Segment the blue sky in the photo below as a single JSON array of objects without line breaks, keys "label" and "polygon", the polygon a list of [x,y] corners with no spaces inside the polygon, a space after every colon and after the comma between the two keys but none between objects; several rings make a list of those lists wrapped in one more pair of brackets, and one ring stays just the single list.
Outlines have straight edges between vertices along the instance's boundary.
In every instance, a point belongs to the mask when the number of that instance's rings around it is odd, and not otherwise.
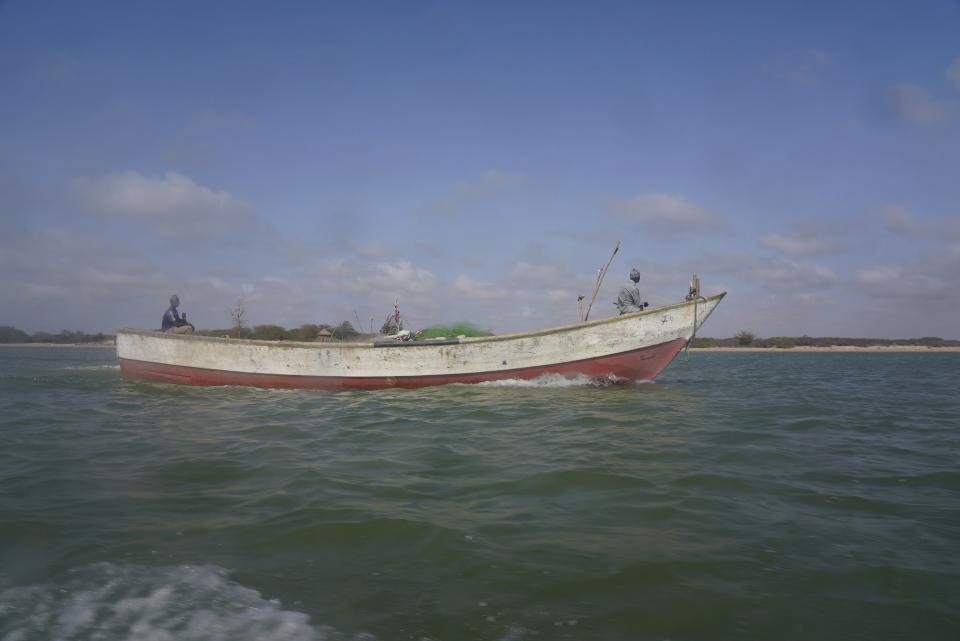
[{"label": "blue sky", "polygon": [[460,3],[9,2],[0,2],[0,254],[0,323],[35,330],[111,331],[119,326],[156,326],[170,293],[176,292],[196,325],[227,327],[229,307],[243,297],[253,323],[355,322],[380,324],[396,299],[413,327],[468,318],[499,333],[571,322],[616,241],[623,243],[593,314],[610,315],[616,291],[633,265],[642,271],[641,290],[653,305],[679,300],[695,270],[707,292],[730,291],[704,333],[722,337],[747,328],[761,335],[960,336],[960,3],[954,1],[865,3]]}]

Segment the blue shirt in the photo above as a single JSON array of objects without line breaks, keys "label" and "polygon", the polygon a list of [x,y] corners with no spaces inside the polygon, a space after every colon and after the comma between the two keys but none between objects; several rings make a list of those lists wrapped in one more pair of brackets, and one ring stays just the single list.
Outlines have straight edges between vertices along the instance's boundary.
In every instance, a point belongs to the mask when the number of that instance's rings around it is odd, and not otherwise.
[{"label": "blue shirt", "polygon": [[175,307],[171,307],[166,310],[163,316],[161,328],[164,331],[178,325],[181,321],[180,316]]}]

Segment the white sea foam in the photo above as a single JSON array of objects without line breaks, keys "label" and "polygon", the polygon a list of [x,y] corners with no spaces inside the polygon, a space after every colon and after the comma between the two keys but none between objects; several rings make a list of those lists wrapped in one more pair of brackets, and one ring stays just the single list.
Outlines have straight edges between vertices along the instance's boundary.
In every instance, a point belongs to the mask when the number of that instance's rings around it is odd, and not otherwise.
[{"label": "white sea foam", "polygon": [[119,364],[98,364],[96,365],[83,365],[63,366],[56,369],[64,370],[88,370],[119,369]]},{"label": "white sea foam", "polygon": [[308,614],[282,608],[278,601],[265,599],[258,591],[232,582],[223,569],[213,566],[191,567],[187,566],[152,568],[139,566],[103,563],[73,571],[66,580],[59,583],[0,589],[0,641],[24,641],[38,639],[109,641],[115,639],[136,639],[140,641],[323,641],[372,641],[376,638],[366,634],[347,636],[327,626],[310,624]]},{"label": "white sea foam", "polygon": [[491,387],[551,388],[559,388],[603,386],[623,383],[627,381],[613,376],[602,378],[593,378],[582,375],[568,377],[558,374],[546,374],[533,379],[509,379],[480,382],[478,386]]}]

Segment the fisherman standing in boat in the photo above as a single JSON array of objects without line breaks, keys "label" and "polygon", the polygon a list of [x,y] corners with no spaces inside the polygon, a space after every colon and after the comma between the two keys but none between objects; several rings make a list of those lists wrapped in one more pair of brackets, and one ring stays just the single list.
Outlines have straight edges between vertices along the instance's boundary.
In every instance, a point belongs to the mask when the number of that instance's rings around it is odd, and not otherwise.
[{"label": "fisherman standing in boat", "polygon": [[190,334],[194,332],[194,326],[186,320],[186,314],[181,315],[178,311],[180,302],[178,296],[175,294],[170,297],[170,306],[165,312],[162,320],[161,331],[166,332],[180,334]]},{"label": "fisherman standing in boat", "polygon": [[614,303],[617,307],[621,315],[632,312],[642,311],[649,304],[641,299],[637,284],[640,278],[640,272],[634,267],[630,273],[631,284],[624,285],[620,290],[617,301]]}]

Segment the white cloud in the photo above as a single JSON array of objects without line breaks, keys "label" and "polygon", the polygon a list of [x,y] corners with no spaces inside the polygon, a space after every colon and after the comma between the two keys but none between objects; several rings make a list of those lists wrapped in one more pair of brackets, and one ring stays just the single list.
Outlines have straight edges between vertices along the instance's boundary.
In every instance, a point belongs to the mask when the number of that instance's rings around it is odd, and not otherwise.
[{"label": "white cloud", "polygon": [[910,124],[921,126],[932,126],[942,124],[950,120],[954,114],[952,105],[940,102],[933,98],[926,89],[915,85],[907,84],[899,84],[889,88],[887,92],[887,105],[896,116]]},{"label": "white cloud", "polygon": [[755,271],[753,275],[756,280],[769,284],[787,287],[795,286],[799,289],[822,289],[832,287],[838,280],[834,271],[828,267],[822,265],[801,263],[790,260],[784,260],[783,262],[765,267]]},{"label": "white cloud", "polygon": [[468,299],[475,300],[491,301],[505,299],[508,295],[505,289],[487,283],[483,283],[476,281],[464,274],[460,274],[455,280],[453,284],[453,289],[458,295]]},{"label": "white cloud", "polygon": [[930,231],[928,227],[920,223],[909,208],[891,204],[880,207],[876,212],[887,231],[897,236],[911,238],[919,238],[926,237]]},{"label": "white cloud", "polygon": [[902,238],[911,239],[926,239],[945,242],[951,242],[960,240],[960,217],[919,218],[908,208],[893,204],[889,204],[876,209],[873,213],[881,222],[887,231]]},{"label": "white cloud", "polygon": [[0,300],[4,300],[3,323],[16,325],[28,330],[57,331],[64,328],[101,331],[122,324],[129,324],[130,315],[117,310],[122,307],[134,306],[143,301],[159,304],[165,300],[165,278],[147,258],[99,239],[65,231],[45,230],[24,233],[14,237],[0,235],[0,244],[4,245],[0,255],[0,269],[6,276],[0,280]]},{"label": "white cloud", "polygon": [[783,54],[763,65],[764,70],[772,76],[803,85],[812,85],[816,83],[822,69],[831,63],[832,57],[829,52],[819,49],[812,49]]},{"label": "white cloud", "polygon": [[960,55],[954,59],[945,72],[947,78],[954,86],[960,92]]},{"label": "white cloud", "polygon": [[760,245],[765,248],[777,250],[785,254],[796,256],[806,256],[836,253],[842,249],[839,244],[827,241],[810,236],[785,236],[777,234],[773,234],[760,239]]},{"label": "white cloud", "polygon": [[80,278],[88,285],[110,287],[143,286],[147,286],[150,280],[147,274],[125,271],[119,271],[112,269],[104,269],[95,267],[83,266],[78,269]]},{"label": "white cloud", "polygon": [[424,216],[441,217],[456,217],[494,196],[525,184],[528,180],[523,174],[506,172],[498,169],[491,169],[484,172],[479,178],[469,181],[461,181],[455,184],[451,193],[418,209],[417,213]]},{"label": "white cloud", "polygon": [[672,233],[716,229],[724,226],[724,219],[719,213],[712,211],[678,196],[658,193],[641,194],[632,199],[612,203],[611,211],[620,218],[636,222],[656,230]]},{"label": "white cloud", "polygon": [[546,299],[552,303],[569,303],[572,301],[576,301],[578,295],[570,290],[564,289],[548,289],[546,292]]},{"label": "white cloud", "polygon": [[915,304],[919,303],[955,311],[960,308],[960,281],[957,277],[960,272],[960,242],[954,241],[919,255],[915,258],[898,264],[885,264],[859,270],[855,276],[854,281],[865,293],[881,298],[894,298],[908,300]]},{"label": "white cloud", "polygon": [[57,285],[37,283],[24,283],[21,288],[28,296],[42,298],[60,298],[66,295],[69,290],[63,286]]},{"label": "white cloud", "polygon": [[703,260],[704,264],[710,264],[713,272],[729,274],[741,280],[769,289],[788,289],[794,292],[803,293],[831,288],[837,283],[838,278],[835,272],[827,266],[797,261],[791,258],[758,256],[746,253],[737,253],[710,257]]},{"label": "white cloud", "polygon": [[858,271],[853,281],[862,293],[887,300],[896,299],[952,310],[956,310],[960,304],[960,286],[955,275],[960,273],[960,252],[954,251],[948,247],[946,251],[937,252],[900,265],[879,265]]},{"label": "white cloud", "polygon": [[367,267],[362,273],[346,278],[343,282],[343,286],[348,290],[354,292],[371,292],[386,293],[388,297],[397,293],[411,294],[424,293],[434,288],[437,281],[436,277],[432,272],[416,266],[405,260],[391,262],[380,262]]},{"label": "white cloud", "polygon": [[901,276],[901,268],[890,266],[876,266],[871,268],[859,270],[854,279],[856,283],[863,285],[885,285],[900,278]]},{"label": "white cloud", "polygon": [[489,169],[483,173],[480,181],[474,188],[468,184],[463,186],[460,190],[467,191],[473,189],[488,192],[511,187],[524,185],[527,181],[526,175],[514,172],[509,172],[497,169]]},{"label": "white cloud", "polygon": [[521,260],[513,264],[508,271],[508,275],[511,281],[520,285],[533,286],[544,286],[552,282],[556,282],[561,276],[558,270],[563,272],[567,271],[552,262],[530,262],[525,260]]},{"label": "white cloud", "polygon": [[960,218],[954,218],[947,221],[944,230],[944,238],[950,241],[960,241]]},{"label": "white cloud", "polygon": [[251,207],[224,191],[215,191],[196,183],[188,177],[172,171],[161,177],[148,177],[131,170],[78,181],[78,190],[88,208],[98,215],[123,219],[143,224],[160,235],[170,238],[193,239],[204,238],[216,233],[234,235],[239,229],[248,228],[255,224],[255,214]]},{"label": "white cloud", "polygon": [[280,277],[243,274],[234,263],[206,260],[206,251],[194,261],[181,261],[182,253],[158,257],[138,252],[135,244],[115,242],[64,229],[46,229],[21,234],[16,238],[0,235],[0,269],[7,277],[0,280],[0,298],[5,304],[0,324],[11,324],[30,331],[58,331],[63,328],[90,331],[112,331],[120,326],[157,327],[170,294],[177,293],[192,321],[199,327],[229,327],[228,310],[241,295],[250,302],[251,322],[298,324],[317,319],[319,297],[299,279],[291,281]]},{"label": "white cloud", "polygon": [[380,240],[370,240],[365,242],[359,242],[351,241],[347,244],[355,253],[363,257],[381,259],[391,256],[394,252],[390,245]]},{"label": "white cloud", "polygon": [[214,291],[220,293],[227,293],[236,294],[236,288],[218,277],[214,276],[200,276],[198,277],[194,277],[193,282],[211,291]]}]

